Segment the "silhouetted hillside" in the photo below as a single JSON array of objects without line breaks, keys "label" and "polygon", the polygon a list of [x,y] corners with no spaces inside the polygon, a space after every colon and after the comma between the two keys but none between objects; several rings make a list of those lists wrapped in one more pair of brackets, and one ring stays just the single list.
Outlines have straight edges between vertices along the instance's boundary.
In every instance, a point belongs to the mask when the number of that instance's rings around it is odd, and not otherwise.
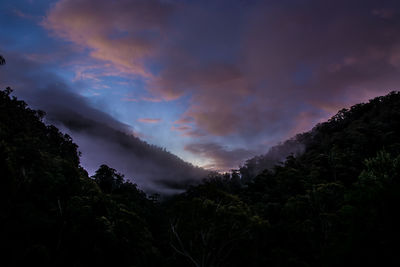
[{"label": "silhouetted hillside", "polygon": [[[104,161],[126,173],[133,174],[133,179],[149,192],[161,192],[165,194],[174,194],[181,192],[191,184],[199,183],[201,179],[207,176],[209,171],[186,162],[177,156],[162,148],[148,143],[121,129],[117,129],[106,124],[85,117],[79,114],[72,112],[68,114],[64,110],[62,115],[57,115],[57,122],[62,124],[74,133],[85,137],[85,143],[92,143],[93,147],[91,152],[86,150],[86,161],[90,161],[90,157],[94,157],[98,158],[98,162]],[[101,155],[107,152],[107,156]]]},{"label": "silhouetted hillside", "polygon": [[[327,122],[317,125],[309,132],[304,133],[271,150],[267,155],[251,160],[241,169],[242,180],[238,173],[211,178],[176,198],[169,204],[174,208],[170,215],[176,220],[175,233],[176,246],[180,244],[180,252],[186,251],[186,259],[194,258],[198,266],[395,266],[399,264],[397,257],[397,241],[400,237],[397,229],[400,219],[396,210],[400,202],[400,93],[394,92],[386,96],[376,98],[365,104],[360,104],[340,111]],[[282,163],[274,167],[265,164],[270,158],[274,162],[280,161],[277,151],[289,152],[292,145],[302,148],[302,153],[289,157]],[[244,170],[258,170],[262,165],[269,168],[246,183]],[[204,233],[212,233],[204,242],[203,237]]]},{"label": "silhouetted hillside", "polygon": [[[190,184],[200,182],[203,177],[207,176],[208,171],[194,166],[162,148],[148,143],[135,136],[131,128],[102,111],[91,106],[86,99],[57,85],[46,89],[42,89],[32,92],[16,92],[35,107],[46,111],[45,121],[58,127],[74,138],[74,142],[79,145],[79,149],[82,153],[81,161],[89,173],[93,173],[102,163],[112,166],[125,174],[135,181],[142,189],[148,191],[161,192],[168,194],[182,192]],[[173,180],[174,186],[169,186]]]},{"label": "silhouetted hillside", "polygon": [[[325,170],[337,176],[340,166],[333,166],[339,164],[334,162],[337,153],[347,153],[348,159],[358,167],[357,173],[362,166],[362,160],[366,157],[375,155],[376,151],[383,148],[391,152],[395,153],[399,152],[397,147],[400,139],[395,135],[399,130],[398,105],[398,93],[394,92],[384,97],[378,97],[365,104],[358,104],[353,106],[349,109],[342,109],[327,122],[316,125],[311,131],[300,134],[278,145],[274,146],[264,155],[254,157],[246,161],[244,165],[240,167],[240,172],[244,180],[250,180],[266,169],[272,170],[275,165],[279,165],[290,155],[297,157],[301,156],[314,158],[319,157],[319,160],[330,161],[330,168]],[[357,154],[354,158],[349,154]]]},{"label": "silhouetted hillside", "polygon": [[55,126],[46,126],[42,121],[43,112],[30,110],[24,102],[10,97],[11,90],[0,91],[0,166],[1,172],[0,201],[1,205],[0,230],[1,242],[2,266],[124,266],[135,264],[141,266],[150,266],[154,257],[148,256],[153,254],[153,240],[150,230],[152,224],[148,222],[150,217],[157,217],[153,214],[154,204],[133,184],[123,180],[123,176],[107,166],[102,166],[91,180],[86,171],[80,167],[77,147],[68,135],[63,135]]}]

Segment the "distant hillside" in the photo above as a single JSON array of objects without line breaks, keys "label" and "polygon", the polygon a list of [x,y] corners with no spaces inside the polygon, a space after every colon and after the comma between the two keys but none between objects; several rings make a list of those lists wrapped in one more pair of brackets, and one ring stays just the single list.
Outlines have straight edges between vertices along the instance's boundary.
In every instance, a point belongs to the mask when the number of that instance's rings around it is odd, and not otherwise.
[{"label": "distant hillside", "polygon": [[303,135],[298,135],[293,138],[289,139],[282,143],[274,146],[270,148],[266,154],[262,155],[256,156],[246,161],[239,169],[241,176],[244,181],[249,181],[253,178],[260,174],[266,169],[273,169],[277,165],[281,164],[285,161],[288,156],[292,155],[296,157],[300,155],[304,152],[305,148],[305,140],[303,140]]},{"label": "distant hillside", "polygon": [[288,156],[298,157],[304,154],[304,157],[316,157],[316,153],[321,153],[318,157],[325,157],[325,160],[334,160],[335,155],[338,151],[343,149],[342,153],[351,153],[359,155],[358,157],[349,157],[349,160],[359,167],[363,158],[367,156],[373,156],[378,148],[385,148],[389,151],[396,152],[396,147],[399,140],[395,133],[399,132],[399,102],[399,92],[392,92],[391,94],[373,99],[367,103],[354,105],[349,109],[342,109],[327,122],[316,125],[311,131],[297,135],[281,144],[272,147],[266,154],[254,157],[246,161],[240,168],[240,172],[244,180],[250,180],[266,169],[272,170],[274,166],[284,162]]}]

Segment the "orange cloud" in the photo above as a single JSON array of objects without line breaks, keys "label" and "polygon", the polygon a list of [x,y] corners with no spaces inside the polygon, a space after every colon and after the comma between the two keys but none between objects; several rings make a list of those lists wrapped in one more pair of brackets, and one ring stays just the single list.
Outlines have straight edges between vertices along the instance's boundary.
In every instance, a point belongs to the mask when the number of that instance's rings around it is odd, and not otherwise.
[{"label": "orange cloud", "polygon": [[183,131],[192,130],[192,127],[190,126],[183,125],[181,126],[173,126],[172,125],[171,130],[179,131]]},{"label": "orange cloud", "polygon": [[205,66],[199,66],[187,67],[176,65],[171,66],[156,79],[150,83],[150,90],[156,94],[160,94],[166,99],[175,99],[188,92],[193,93],[190,108],[185,112],[186,116],[175,122],[179,124],[186,123],[193,123],[200,127],[205,132],[215,135],[226,135],[235,132],[238,126],[242,121],[242,116],[238,111],[242,109],[243,102],[251,93],[249,84],[237,66],[230,64],[208,64]]},{"label": "orange cloud", "polygon": [[154,45],[163,38],[164,30],[164,26],[172,8],[171,5],[163,1],[152,0],[146,1],[120,1],[116,3],[106,0],[99,0],[95,1],[89,0],[61,0],[54,5],[48,13],[42,24],[56,35],[90,50],[90,56],[95,59],[111,62],[120,71],[147,77],[151,76],[144,66],[144,60],[156,53],[157,47]]},{"label": "orange cloud", "polygon": [[139,118],[137,121],[144,123],[157,123],[161,122],[161,119],[155,118]]},{"label": "orange cloud", "polygon": [[183,117],[175,121],[174,124],[182,124],[191,123],[193,122],[193,118],[186,116]]}]

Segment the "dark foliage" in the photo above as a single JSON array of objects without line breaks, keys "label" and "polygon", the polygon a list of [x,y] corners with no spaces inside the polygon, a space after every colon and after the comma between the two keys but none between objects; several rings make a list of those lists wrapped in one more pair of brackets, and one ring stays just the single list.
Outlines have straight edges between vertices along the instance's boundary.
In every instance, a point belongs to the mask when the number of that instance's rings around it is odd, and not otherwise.
[{"label": "dark foliage", "polygon": [[3,56],[1,54],[0,56],[0,65],[4,65],[6,62]]},{"label": "dark foliage", "polygon": [[154,206],[136,186],[128,182],[124,182],[122,176],[106,166],[101,166],[93,180],[88,175],[79,165],[79,156],[76,146],[69,136],[61,133],[53,126],[47,126],[41,122],[43,112],[30,110],[24,102],[10,96],[11,90],[0,91],[0,159],[1,177],[0,250],[3,255],[2,262],[8,266],[32,265],[37,266],[150,266],[156,257],[148,256],[154,254],[153,241],[147,220],[152,214]]},{"label": "dark foliage", "polygon": [[398,209],[400,202],[400,94],[395,92],[339,112],[327,122],[317,125],[312,131],[302,134],[282,145],[287,148],[293,144],[299,145],[303,153],[294,153],[280,164],[261,171],[269,159],[279,159],[278,147],[267,156],[249,160],[239,172],[212,175],[197,186],[191,187],[184,193],[159,202],[157,194],[149,197],[114,169],[103,164],[91,178],[79,164],[79,152],[70,137],[59,132],[57,128],[42,123],[43,112],[29,109],[25,103],[10,96],[11,90],[0,91],[0,167],[1,171],[0,198],[0,248],[3,266],[186,266],[398,266],[397,243],[400,237]]}]

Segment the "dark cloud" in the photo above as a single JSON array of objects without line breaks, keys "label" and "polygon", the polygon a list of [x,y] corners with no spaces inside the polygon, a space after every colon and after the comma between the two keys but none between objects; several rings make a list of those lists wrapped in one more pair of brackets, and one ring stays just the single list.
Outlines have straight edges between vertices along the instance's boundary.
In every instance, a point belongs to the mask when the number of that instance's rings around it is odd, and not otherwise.
[{"label": "dark cloud", "polygon": [[134,136],[128,126],[119,122],[105,113],[92,107],[84,97],[71,92],[69,86],[64,83],[62,79],[34,63],[10,53],[7,56],[8,65],[0,70],[0,87],[10,86],[15,89],[14,94],[26,101],[34,108],[43,110],[47,113],[46,120],[54,124],[71,135],[82,153],[81,163],[92,174],[103,162],[123,173],[142,188],[148,191],[156,191],[166,193],[172,193],[178,190],[175,186],[169,189],[168,184],[186,184],[190,181],[194,183],[208,174],[205,170],[195,167],[163,149],[145,142]]}]

